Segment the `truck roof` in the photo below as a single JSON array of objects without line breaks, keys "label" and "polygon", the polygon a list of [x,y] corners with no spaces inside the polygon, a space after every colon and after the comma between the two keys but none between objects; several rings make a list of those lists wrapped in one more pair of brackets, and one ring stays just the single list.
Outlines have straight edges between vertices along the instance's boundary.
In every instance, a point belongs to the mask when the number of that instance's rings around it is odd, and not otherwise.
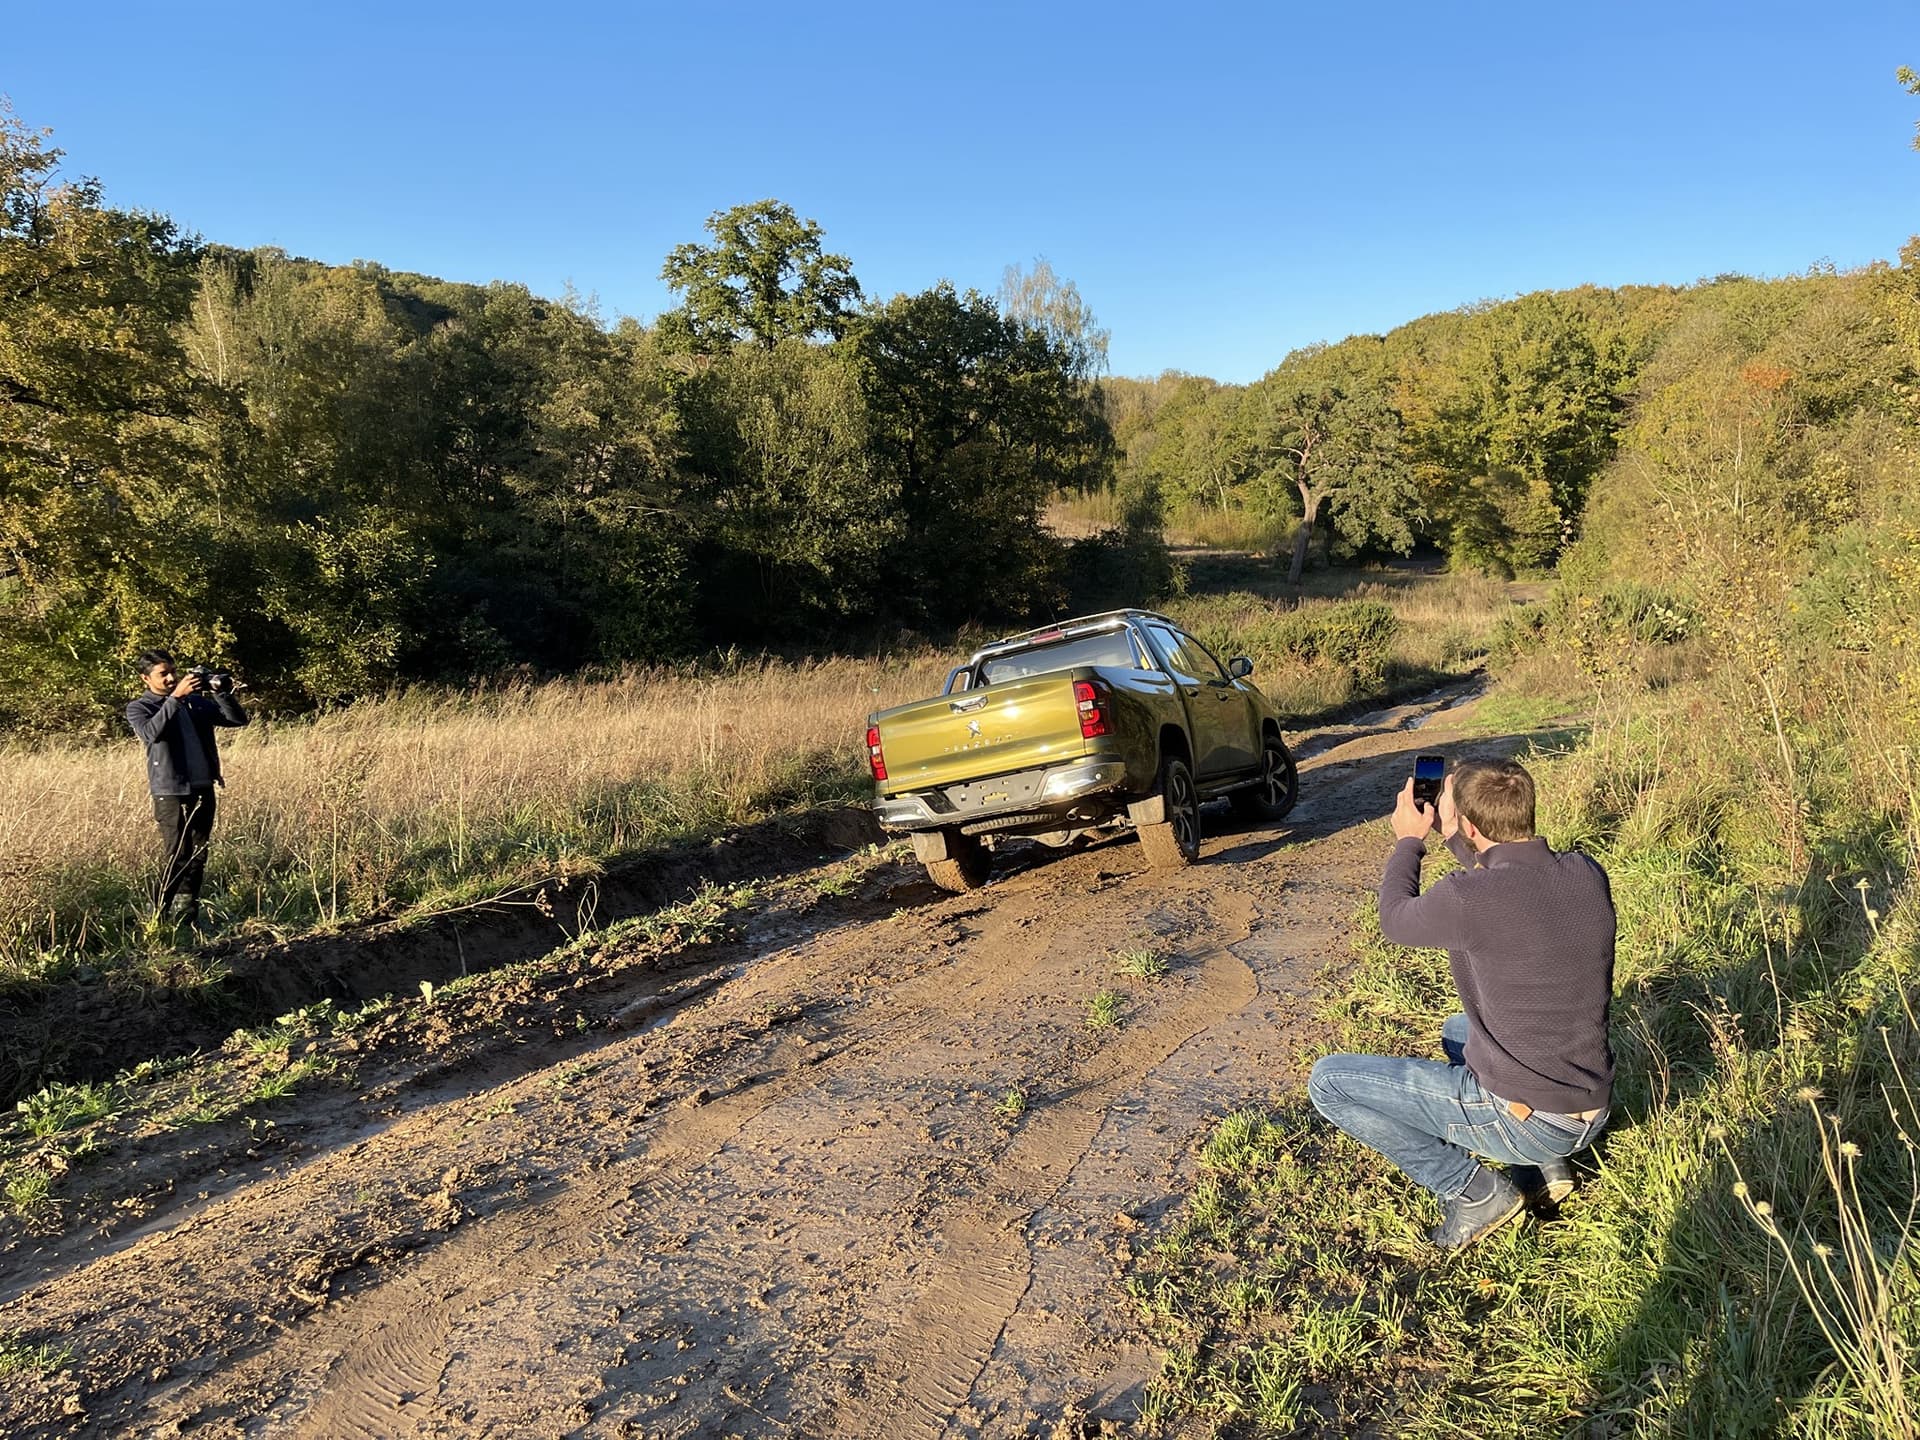
[{"label": "truck roof", "polygon": [[1015,649],[1038,642],[1062,639],[1076,633],[1086,633],[1136,620],[1151,620],[1177,627],[1177,622],[1160,613],[1136,607],[1128,607],[1057,622],[996,640],[978,648],[968,663],[972,664],[989,655]]}]

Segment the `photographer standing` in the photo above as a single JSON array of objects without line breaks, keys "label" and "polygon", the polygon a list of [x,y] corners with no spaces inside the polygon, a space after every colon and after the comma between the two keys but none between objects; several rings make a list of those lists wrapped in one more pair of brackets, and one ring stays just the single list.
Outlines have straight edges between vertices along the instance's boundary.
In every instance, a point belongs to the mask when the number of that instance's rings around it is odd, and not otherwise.
[{"label": "photographer standing", "polygon": [[[1416,802],[1412,779],[1401,791],[1391,820],[1396,839],[1379,892],[1381,932],[1393,943],[1448,949],[1451,974],[1463,1008],[1441,1030],[1446,1062],[1351,1054],[1328,1055],[1314,1065],[1307,1089],[1318,1112],[1346,1133],[1383,1154],[1442,1200],[1446,1216],[1430,1237],[1442,1249],[1467,1247],[1519,1213],[1527,1197],[1511,1178],[1480,1161],[1519,1167],[1528,1189],[1557,1201],[1573,1188],[1568,1158],[1589,1146],[1607,1123],[1614,1068],[1608,1033],[1616,920],[1606,873],[1585,854],[1555,852],[1534,831],[1535,792],[1531,776],[1518,763],[1464,763],[1449,777],[1435,807]],[[1419,876],[1427,832],[1436,827],[1464,867],[1420,893]]]},{"label": "photographer standing", "polygon": [[126,706],[126,720],[146,748],[149,785],[162,844],[162,866],[157,895],[157,916],[183,919],[196,930],[200,924],[199,901],[215,810],[215,789],[222,781],[214,727],[247,725],[249,717],[234,698],[231,675],[198,667],[178,677],[172,655],[163,649],[143,650],[137,663],[146,690]]}]

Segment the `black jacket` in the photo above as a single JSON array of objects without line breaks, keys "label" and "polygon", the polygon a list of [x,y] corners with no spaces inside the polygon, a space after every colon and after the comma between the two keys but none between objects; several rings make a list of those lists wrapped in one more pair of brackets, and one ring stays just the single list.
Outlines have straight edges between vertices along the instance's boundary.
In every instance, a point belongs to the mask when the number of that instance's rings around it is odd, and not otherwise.
[{"label": "black jacket", "polygon": [[181,726],[194,724],[215,783],[221,783],[219,756],[213,731],[216,726],[236,727],[247,725],[249,718],[230,691],[213,695],[201,693],[182,698],[145,692],[128,703],[125,713],[129,726],[146,747],[150,793],[155,796],[185,796],[192,790],[181,749]]}]

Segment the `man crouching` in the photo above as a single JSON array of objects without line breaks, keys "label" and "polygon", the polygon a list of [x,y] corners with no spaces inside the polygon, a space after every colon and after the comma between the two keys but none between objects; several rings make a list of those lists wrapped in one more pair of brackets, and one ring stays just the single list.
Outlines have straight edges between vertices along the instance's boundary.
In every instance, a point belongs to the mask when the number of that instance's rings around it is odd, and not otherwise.
[{"label": "man crouching", "polygon": [[[1307,1090],[1316,1109],[1340,1130],[1381,1153],[1441,1199],[1446,1214],[1430,1238],[1446,1250],[1467,1247],[1521,1212],[1528,1193],[1482,1159],[1517,1168],[1525,1189],[1557,1202],[1574,1187],[1569,1158],[1591,1144],[1607,1122],[1614,1062],[1608,1036],[1616,924],[1606,873],[1583,853],[1556,853],[1535,833],[1535,791],[1531,775],[1516,762],[1468,762],[1449,776],[1436,808],[1416,802],[1411,778],[1400,793],[1391,821],[1396,840],[1378,893],[1381,929],[1388,941],[1413,947],[1445,947],[1463,1011],[1447,1020],[1440,1035],[1446,1062],[1351,1054],[1328,1055],[1314,1065]],[[1419,878],[1427,833],[1436,827],[1463,866],[1420,894]]]}]

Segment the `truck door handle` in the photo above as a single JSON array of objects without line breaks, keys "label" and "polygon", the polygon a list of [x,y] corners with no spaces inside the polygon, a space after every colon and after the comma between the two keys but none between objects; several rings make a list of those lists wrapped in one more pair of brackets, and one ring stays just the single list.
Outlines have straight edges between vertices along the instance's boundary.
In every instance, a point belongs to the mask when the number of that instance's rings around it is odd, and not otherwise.
[{"label": "truck door handle", "polygon": [[1232,692],[1228,691],[1220,691],[1217,697],[1220,701],[1224,702],[1234,698]]},{"label": "truck door handle", "polygon": [[1192,687],[1187,687],[1185,691],[1186,695],[1190,698],[1197,697],[1199,690],[1197,686]]}]

